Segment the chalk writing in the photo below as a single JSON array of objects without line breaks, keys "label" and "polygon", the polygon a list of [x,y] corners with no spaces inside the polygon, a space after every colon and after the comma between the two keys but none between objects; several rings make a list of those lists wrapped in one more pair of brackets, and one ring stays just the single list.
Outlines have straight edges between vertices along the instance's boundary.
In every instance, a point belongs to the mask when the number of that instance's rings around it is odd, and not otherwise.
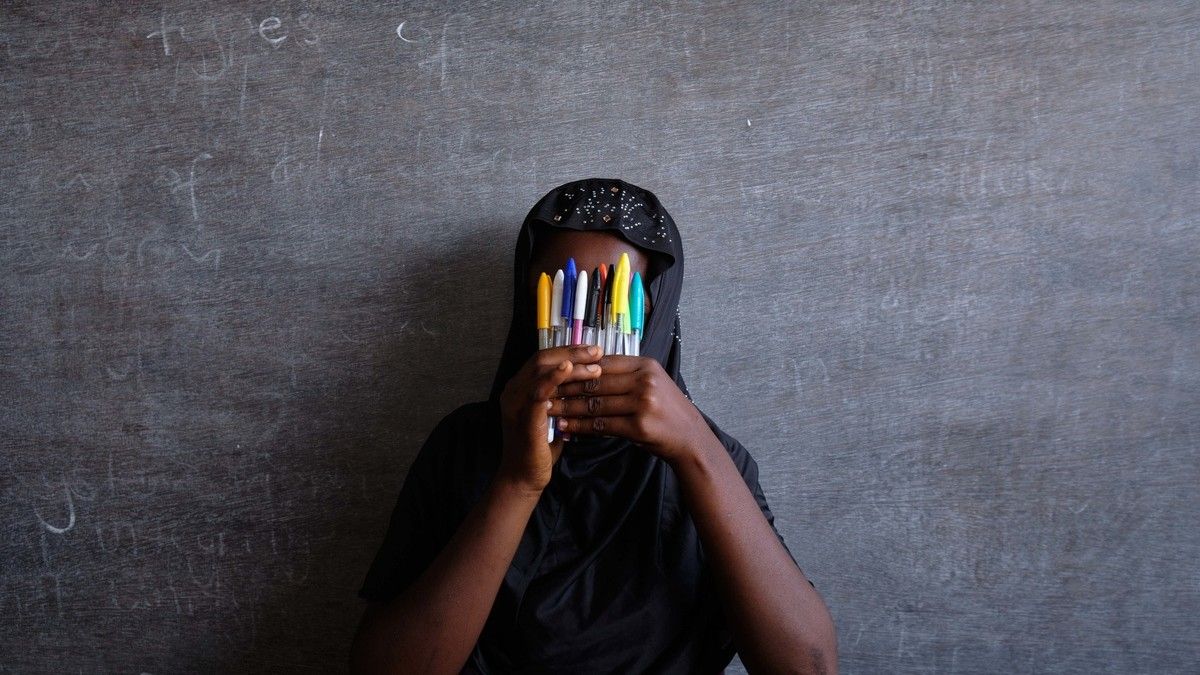
[{"label": "chalk writing", "polygon": [[160,16],[159,29],[150,33],[146,36],[149,40],[156,37],[160,38],[164,55],[169,56],[172,54],[171,49],[171,43],[168,36],[172,32],[177,32],[181,38],[185,35],[183,27],[172,25],[168,27],[165,11]]}]

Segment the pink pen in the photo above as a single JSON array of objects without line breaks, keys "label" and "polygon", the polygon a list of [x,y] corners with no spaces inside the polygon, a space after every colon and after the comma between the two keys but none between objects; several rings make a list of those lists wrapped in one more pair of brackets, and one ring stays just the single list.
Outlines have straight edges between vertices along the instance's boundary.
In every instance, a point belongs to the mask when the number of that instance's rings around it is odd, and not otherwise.
[{"label": "pink pen", "polygon": [[[588,288],[587,282],[588,278],[586,271],[580,270],[577,275],[576,284],[570,323],[571,333],[570,345],[582,344],[582,333]],[[563,440],[570,440],[571,434],[563,433]]]}]

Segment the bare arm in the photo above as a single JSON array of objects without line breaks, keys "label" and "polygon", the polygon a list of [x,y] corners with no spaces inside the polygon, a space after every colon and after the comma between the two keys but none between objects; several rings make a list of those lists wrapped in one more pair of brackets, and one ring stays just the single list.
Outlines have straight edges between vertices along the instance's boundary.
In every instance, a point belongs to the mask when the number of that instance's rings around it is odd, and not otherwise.
[{"label": "bare arm", "polygon": [[672,463],[683,489],[686,501],[717,579],[727,616],[743,662],[751,673],[808,673],[825,675],[837,672],[837,641],[833,620],[821,596],[808,582],[779,541],[725,447],[705,426],[692,445],[693,450]]},{"label": "bare arm", "polygon": [[497,478],[468,514],[449,542],[417,580],[403,592],[388,602],[373,602],[365,611],[352,646],[352,671],[358,673],[407,672],[436,673],[459,673],[474,648],[540,493],[503,478]]},{"label": "bare arm", "polygon": [[630,439],[669,463],[679,478],[682,491],[715,574],[729,622],[745,666],[753,672],[836,673],[837,665],[835,626],[823,600],[801,572],[775,534],[731,456],[702,415],[655,358],[610,355],[601,359],[602,376],[593,381],[568,383],[559,387],[559,397],[551,404],[551,414],[559,416],[559,428],[569,432],[611,434]]},{"label": "bare arm", "polygon": [[547,442],[549,398],[559,384],[582,381],[599,377],[600,349],[581,345],[540,350],[508,381],[501,399],[503,442],[501,463],[486,492],[467,514],[451,538],[418,578],[391,601],[372,603],[364,613],[352,645],[351,666],[355,673],[396,672],[459,673],[475,647],[532,513],[551,478],[554,465],[562,454],[563,439]]}]

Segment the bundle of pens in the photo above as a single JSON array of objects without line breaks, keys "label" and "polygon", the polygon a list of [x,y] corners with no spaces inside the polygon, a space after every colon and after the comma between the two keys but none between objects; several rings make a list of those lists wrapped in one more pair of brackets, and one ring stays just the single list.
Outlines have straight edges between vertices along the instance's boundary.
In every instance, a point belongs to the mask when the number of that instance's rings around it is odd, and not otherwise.
[{"label": "bundle of pens", "polygon": [[[586,270],[576,271],[575,259],[569,258],[565,268],[555,271],[553,279],[544,271],[539,278],[537,292],[538,349],[579,344],[599,345],[603,354],[640,355],[640,345],[644,324],[645,291],[640,273],[631,274],[628,254],[623,252],[615,266],[601,265],[588,274]],[[556,434],[555,420],[551,417],[547,440],[552,443]]]}]

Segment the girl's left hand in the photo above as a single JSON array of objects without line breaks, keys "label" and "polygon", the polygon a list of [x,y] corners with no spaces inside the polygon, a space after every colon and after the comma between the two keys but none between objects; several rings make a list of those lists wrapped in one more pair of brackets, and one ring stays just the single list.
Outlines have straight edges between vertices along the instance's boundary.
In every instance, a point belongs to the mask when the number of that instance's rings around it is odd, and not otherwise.
[{"label": "girl's left hand", "polygon": [[564,432],[623,437],[633,441],[672,464],[688,456],[698,445],[701,434],[713,434],[696,406],[687,398],[657,360],[650,357],[619,355],[605,355],[600,360],[601,375],[593,379],[561,384],[551,398],[552,405],[547,414],[557,418],[558,428]]}]

